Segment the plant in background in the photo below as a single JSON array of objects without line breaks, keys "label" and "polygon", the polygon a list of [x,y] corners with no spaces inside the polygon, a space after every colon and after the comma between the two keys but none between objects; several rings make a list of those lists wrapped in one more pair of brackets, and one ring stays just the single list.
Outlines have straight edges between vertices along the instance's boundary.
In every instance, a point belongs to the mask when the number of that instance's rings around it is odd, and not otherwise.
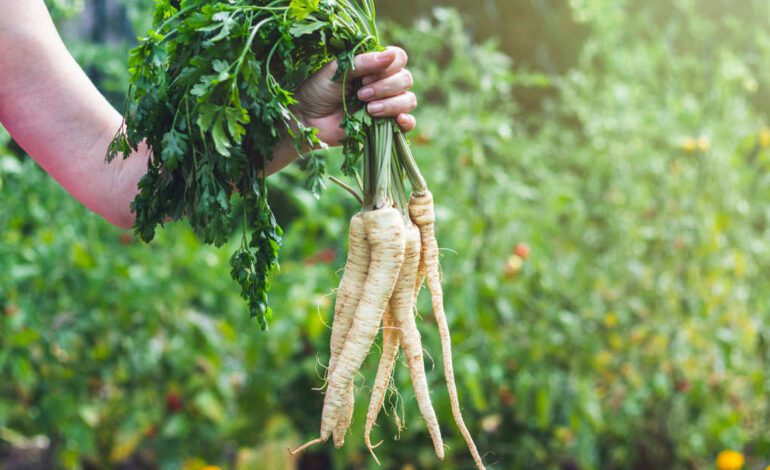
[{"label": "plant in background", "polygon": [[[416,92],[422,99],[412,149],[441,204],[436,211],[447,306],[464,415],[489,463],[504,468],[709,468],[723,448],[743,449],[747,468],[765,468],[770,450],[766,373],[770,368],[768,285],[770,153],[766,140],[770,49],[767,2],[586,1],[525,3],[540,8],[564,8],[591,34],[574,70],[549,78],[556,92],[543,108],[521,113],[516,96],[531,96],[531,86],[545,81],[523,71],[493,43],[476,42],[462,19],[478,11],[478,3],[465,2],[461,13],[443,9],[408,26],[381,25],[387,42],[402,45],[409,51]],[[339,248],[350,218],[361,206],[332,186],[319,201],[300,186],[307,175],[295,166],[270,177],[272,207],[284,228],[280,282],[274,283],[270,305],[282,314],[271,335],[256,335],[229,274],[229,252],[239,249],[239,239],[218,250],[201,243],[184,223],[166,227],[148,247],[90,215],[0,135],[0,176],[3,200],[0,223],[0,376],[0,459],[13,442],[46,442],[57,467],[121,465],[148,457],[150,466],[174,468],[206,462],[225,468],[295,468],[285,449],[318,431],[316,418],[324,396],[306,392],[317,384],[334,309],[329,297],[345,259]],[[425,369],[446,450],[445,462],[437,461],[415,402],[407,367],[395,369],[392,381],[402,393],[400,441],[384,439],[376,452],[401,466],[466,469],[473,465],[460,434],[451,432],[451,404],[439,370]],[[366,465],[369,454],[363,439],[349,439],[342,451],[319,448],[302,456],[301,464],[322,466]],[[505,262],[518,240],[526,240],[532,253],[512,280],[505,277]],[[678,147],[686,136],[709,136],[711,148],[693,158]],[[425,351],[438,351],[441,339],[428,317],[418,324]],[[397,423],[381,417],[371,434],[374,441],[399,433]],[[553,49],[574,50],[576,39],[555,23]],[[183,408],[167,414],[167,393],[178,392]],[[366,419],[355,419],[351,435],[365,436]],[[374,378],[379,363],[370,358],[361,375]],[[355,414],[366,416],[370,402],[356,399]],[[539,31],[540,17],[519,18]],[[422,313],[431,307],[425,294],[417,302]],[[132,1],[132,9],[152,4]],[[344,176],[330,164],[329,174]]]}]

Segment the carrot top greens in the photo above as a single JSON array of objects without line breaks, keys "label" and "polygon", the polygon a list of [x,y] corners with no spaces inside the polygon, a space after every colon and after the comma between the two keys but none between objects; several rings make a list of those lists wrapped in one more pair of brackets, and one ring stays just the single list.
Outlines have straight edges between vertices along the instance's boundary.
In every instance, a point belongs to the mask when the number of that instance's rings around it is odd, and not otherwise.
[{"label": "carrot top greens", "polygon": [[[197,235],[206,242],[220,247],[229,240],[237,224],[243,223],[242,244],[231,258],[232,276],[239,284],[252,316],[265,328],[272,314],[268,304],[269,276],[277,267],[282,232],[268,203],[265,169],[278,143],[287,137],[293,141],[297,149],[323,147],[316,130],[305,126],[294,111],[296,89],[305,79],[331,61],[339,60],[339,80],[353,67],[355,54],[380,49],[373,0],[183,0],[179,2],[156,0],[153,27],[129,56],[131,83],[126,102],[125,124],[109,148],[108,161],[122,155],[126,159],[145,139],[153,156],[131,208],[136,213],[135,230],[144,241],[151,241],[166,219],[187,219]],[[376,136],[371,136],[372,121],[353,94],[347,94],[346,103],[343,173],[351,176],[357,174],[364,148],[374,145],[382,155],[389,154],[393,124],[380,125]],[[317,194],[322,188],[326,170],[323,158],[312,153],[302,158],[308,186]],[[372,182],[379,197],[377,203],[384,205],[387,191],[387,165],[383,165],[384,177]]]}]

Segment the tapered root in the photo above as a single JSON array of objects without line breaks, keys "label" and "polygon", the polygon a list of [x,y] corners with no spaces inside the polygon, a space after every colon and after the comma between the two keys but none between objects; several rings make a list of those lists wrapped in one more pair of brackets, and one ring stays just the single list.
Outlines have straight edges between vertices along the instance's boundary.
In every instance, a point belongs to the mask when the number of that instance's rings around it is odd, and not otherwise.
[{"label": "tapered root", "polygon": [[378,442],[375,446],[371,444],[370,436],[368,434],[365,436],[365,440],[367,448],[378,466],[382,464],[381,463],[378,458],[374,450],[376,448],[380,446],[383,442],[383,441]]},{"label": "tapered root", "polygon": [[308,448],[318,444],[322,444],[324,441],[321,437],[314,439],[293,450],[289,448],[288,452],[293,456],[303,452],[308,449]]},{"label": "tapered root", "polygon": [[365,426],[365,441],[371,453],[373,454],[371,444],[370,435],[377,418],[383,406],[393,372],[399,349],[399,332],[394,326],[391,309],[387,309],[384,315],[382,325],[382,351],[377,373],[372,390]]},{"label": "tapered root", "polygon": [[[366,238],[363,214],[357,214],[350,220],[349,239],[349,251],[344,274],[337,293],[337,300],[335,304],[334,319],[330,347],[331,355],[327,377],[331,378],[353,322],[354,315],[361,297],[369,268],[370,260],[370,247]],[[339,417],[332,434],[335,447],[339,449],[344,446],[346,434],[352,420],[354,408],[354,389],[352,381],[348,386],[339,413]]]},{"label": "tapered root", "polygon": [[429,191],[422,195],[413,195],[409,204],[409,212],[414,223],[419,227],[422,238],[422,257],[425,264],[427,285],[431,295],[432,305],[441,340],[445,378],[450,399],[452,413],[456,424],[466,443],[478,469],[485,469],[484,464],[471,435],[464,422],[460,407],[454,375],[450,333],[443,303],[443,290],[441,285],[438,246],[435,235],[435,212],[433,198]]},{"label": "tapered root", "polygon": [[414,317],[414,295],[416,288],[416,279],[420,255],[420,234],[417,227],[411,226],[407,233],[406,255],[395,293],[391,301],[391,306],[395,323],[399,330],[401,346],[405,354],[417,403],[433,443],[436,454],[441,461],[444,457],[444,448],[438,421],[435,411],[431,402],[429,389],[426,376],[420,334]]},{"label": "tapered root", "polygon": [[364,216],[364,227],[371,249],[371,256],[369,270],[364,286],[363,293],[355,312],[354,318],[341,352],[331,374],[322,412],[320,437],[325,439],[330,437],[338,422],[347,398],[346,392],[364,361],[375,339],[390,298],[393,292],[404,257],[405,239],[405,231],[402,216],[396,209],[389,208],[368,212]]}]

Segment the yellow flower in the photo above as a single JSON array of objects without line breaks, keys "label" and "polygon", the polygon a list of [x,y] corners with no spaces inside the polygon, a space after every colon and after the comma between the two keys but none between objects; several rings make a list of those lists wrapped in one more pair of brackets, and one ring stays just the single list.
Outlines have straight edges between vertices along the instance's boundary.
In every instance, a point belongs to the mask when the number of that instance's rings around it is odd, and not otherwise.
[{"label": "yellow flower", "polygon": [[506,279],[512,279],[516,277],[522,269],[524,265],[524,260],[518,255],[515,254],[508,259],[504,268],[504,275]]},{"label": "yellow flower", "polygon": [[770,148],[770,128],[764,128],[760,131],[759,138],[760,145],[763,149]]},{"label": "yellow flower", "polygon": [[217,466],[206,466],[201,469],[202,470],[221,470],[221,468]]},{"label": "yellow flower", "polygon": [[695,153],[698,149],[698,141],[691,137],[687,137],[681,142],[680,147],[683,151],[689,154]]},{"label": "yellow flower", "polygon": [[731,450],[726,450],[719,453],[717,457],[716,463],[718,470],[741,470],[745,462],[744,456],[739,452]]}]

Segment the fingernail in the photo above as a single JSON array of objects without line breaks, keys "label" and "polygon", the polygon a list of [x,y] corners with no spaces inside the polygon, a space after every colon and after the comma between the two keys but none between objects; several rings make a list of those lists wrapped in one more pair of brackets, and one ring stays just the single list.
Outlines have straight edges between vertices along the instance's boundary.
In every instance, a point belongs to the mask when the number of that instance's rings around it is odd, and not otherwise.
[{"label": "fingernail", "polygon": [[395,52],[391,50],[388,50],[381,53],[377,56],[377,60],[381,62],[392,61],[395,57]]},{"label": "fingernail", "polygon": [[384,104],[380,103],[372,103],[368,105],[368,110],[370,114],[376,114],[382,112],[385,108]]},{"label": "fingernail", "polygon": [[374,97],[375,93],[374,89],[370,87],[366,87],[359,90],[358,95],[359,99],[366,101],[371,99]]}]

